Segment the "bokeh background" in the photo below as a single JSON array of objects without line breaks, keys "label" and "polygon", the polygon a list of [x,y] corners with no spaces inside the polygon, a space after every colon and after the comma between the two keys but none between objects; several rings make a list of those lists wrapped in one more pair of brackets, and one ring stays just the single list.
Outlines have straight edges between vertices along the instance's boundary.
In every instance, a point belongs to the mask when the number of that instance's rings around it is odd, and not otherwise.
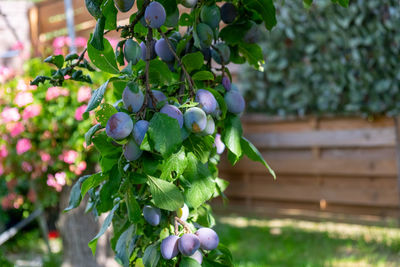
[{"label": "bokeh background", "polygon": [[[400,29],[400,8],[397,0],[353,0],[347,9],[334,5],[328,0],[318,0],[308,9],[299,1],[276,1],[278,25],[270,32],[260,27],[255,38],[262,46],[265,60],[263,73],[248,66],[230,65],[236,84],[247,100],[246,112],[242,117],[245,136],[257,146],[277,174],[276,181],[258,164],[244,159],[233,168],[224,159],[221,164],[220,176],[228,180],[230,185],[226,192],[230,202],[225,203],[217,199],[212,204],[220,237],[232,251],[236,266],[400,266],[400,260],[400,190],[400,121],[398,117],[400,109]],[[84,147],[84,135],[92,123],[81,118],[91,92],[106,79],[107,75],[95,72],[93,85],[68,82],[62,87],[28,86],[35,76],[51,71],[42,59],[51,54],[67,54],[72,50],[81,51],[95,25],[85,7],[83,0],[70,0],[72,16],[68,17],[65,2],[61,0],[42,1],[2,0],[0,4],[0,247],[0,266],[80,266],[75,263],[85,261],[85,266],[117,266],[107,244],[112,235],[106,235],[100,240],[97,257],[92,257],[86,243],[96,234],[104,218],[96,222],[90,213],[85,213],[85,206],[66,214],[60,212],[67,206],[70,187],[78,176],[96,171],[97,156],[91,147]],[[119,19],[119,24],[127,24],[130,13],[124,13]],[[108,35],[110,42],[115,46],[118,41],[118,35]],[[67,18],[71,22],[74,27],[67,28]]]}]

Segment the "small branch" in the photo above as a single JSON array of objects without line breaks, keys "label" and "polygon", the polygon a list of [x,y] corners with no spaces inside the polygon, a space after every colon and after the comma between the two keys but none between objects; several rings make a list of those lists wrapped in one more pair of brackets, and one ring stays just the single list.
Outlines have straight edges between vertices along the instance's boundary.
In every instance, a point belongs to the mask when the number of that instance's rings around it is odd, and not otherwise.
[{"label": "small branch", "polygon": [[221,62],[221,64],[222,78],[225,74],[225,66],[222,54],[221,52],[216,46],[212,45],[212,48],[217,51],[220,56]]},{"label": "small branch", "polygon": [[145,60],[146,58],[145,75],[146,95],[145,97],[147,98],[149,96],[151,98],[154,109],[156,109],[157,101],[157,100],[154,96],[151,90],[149,78],[149,72],[151,53],[151,45],[153,37],[153,33],[152,28],[148,28],[148,32],[146,40],[146,55]]},{"label": "small branch", "polygon": [[175,220],[174,221],[174,232],[177,237],[179,234],[178,222]]},{"label": "small branch", "polygon": [[164,39],[167,43],[168,47],[181,67],[186,77],[190,90],[191,95],[193,98],[194,94],[194,89],[193,82],[190,75],[189,74],[185,68],[181,60],[177,55],[174,50],[167,36],[159,29],[158,30],[160,34]]},{"label": "small branch", "polygon": [[183,224],[184,229],[187,233],[191,233],[192,232],[188,224],[179,218],[175,216],[175,223],[179,222],[182,226]]},{"label": "small branch", "polygon": [[79,65],[80,63],[84,58],[86,51],[87,53],[87,48],[85,48],[81,53],[77,60],[77,62],[76,62],[69,67],[73,68]]}]

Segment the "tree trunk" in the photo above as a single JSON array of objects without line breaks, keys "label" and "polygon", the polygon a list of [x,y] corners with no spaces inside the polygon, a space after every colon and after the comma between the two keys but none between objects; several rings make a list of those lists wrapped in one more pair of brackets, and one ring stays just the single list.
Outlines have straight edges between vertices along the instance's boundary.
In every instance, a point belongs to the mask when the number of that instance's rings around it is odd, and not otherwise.
[{"label": "tree trunk", "polygon": [[[99,240],[95,258],[93,256],[91,251],[87,243],[97,234],[104,220],[105,216],[101,216],[97,222],[91,213],[85,214],[84,212],[87,201],[86,197],[79,207],[68,212],[60,214],[57,226],[63,241],[63,253],[64,251],[63,267],[108,267],[119,266],[115,261],[111,250],[109,246],[110,232],[106,232]],[[64,187],[60,197],[60,209],[62,210],[68,206],[70,190],[70,187]]]}]

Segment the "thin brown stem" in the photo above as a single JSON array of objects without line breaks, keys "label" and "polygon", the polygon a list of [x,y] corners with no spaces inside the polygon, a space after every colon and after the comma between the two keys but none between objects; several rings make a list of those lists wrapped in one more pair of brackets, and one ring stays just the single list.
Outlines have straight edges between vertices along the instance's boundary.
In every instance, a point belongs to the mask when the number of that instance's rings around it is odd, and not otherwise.
[{"label": "thin brown stem", "polygon": [[225,74],[225,66],[222,54],[220,50],[221,49],[217,49],[219,48],[217,47],[213,45],[212,44],[212,48],[217,51],[217,52],[220,56],[221,62],[221,68],[222,76],[226,75]]},{"label": "thin brown stem", "polygon": [[175,220],[174,221],[174,232],[177,237],[179,234],[178,222]]},{"label": "thin brown stem", "polygon": [[181,224],[184,228],[184,229],[187,233],[191,233],[192,232],[189,226],[186,222],[182,220],[178,217],[175,216],[175,222],[177,222]]},{"label": "thin brown stem", "polygon": [[145,60],[146,58],[145,75],[146,94],[146,98],[149,97],[151,98],[152,104],[154,108],[156,110],[157,100],[154,96],[151,90],[150,84],[149,73],[150,64],[151,54],[151,45],[153,37],[153,33],[152,28],[149,28],[148,31],[146,42],[146,55]]},{"label": "thin brown stem", "polygon": [[72,67],[70,68],[73,68],[79,65],[80,63],[84,58],[86,51],[87,53],[87,48],[85,48],[81,53],[76,62],[70,66]]},{"label": "thin brown stem", "polygon": [[183,72],[186,77],[186,79],[188,83],[190,91],[192,98],[194,95],[194,89],[193,82],[190,75],[189,74],[183,64],[181,60],[175,52],[175,51],[171,43],[166,35],[159,29],[158,30],[159,32],[166,42],[171,52],[174,56],[178,63],[180,65]]}]

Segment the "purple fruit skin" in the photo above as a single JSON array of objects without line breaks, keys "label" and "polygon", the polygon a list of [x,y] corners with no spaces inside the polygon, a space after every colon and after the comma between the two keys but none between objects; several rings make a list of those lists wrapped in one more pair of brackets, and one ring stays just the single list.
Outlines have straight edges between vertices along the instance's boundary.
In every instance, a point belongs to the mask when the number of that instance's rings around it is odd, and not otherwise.
[{"label": "purple fruit skin", "polygon": [[[152,93],[155,98],[157,101],[157,103],[167,100],[167,96],[166,98],[165,94],[160,91],[156,90],[152,90]],[[148,107],[150,108],[154,108],[152,101],[152,100],[149,96],[148,103]]]},{"label": "purple fruit skin", "polygon": [[226,90],[226,91],[230,91],[231,89],[231,82],[229,78],[230,77],[224,76],[222,79],[222,84]]},{"label": "purple fruit skin", "polygon": [[196,260],[199,264],[202,264],[203,256],[203,254],[198,250],[191,256],[189,257],[192,258]]},{"label": "purple fruit skin", "polygon": [[133,0],[114,0],[114,2],[117,8],[122,12],[127,12],[131,9],[134,4],[135,1]]},{"label": "purple fruit skin", "polygon": [[[155,47],[156,41],[154,40],[152,40],[150,44],[150,60],[155,59],[157,56],[155,52]],[[143,42],[140,43],[141,51],[141,58],[144,62],[146,59],[146,44]]]},{"label": "purple fruit skin", "polygon": [[156,54],[163,60],[167,62],[173,61],[174,60],[174,56],[172,52],[170,50],[167,43],[163,37],[156,42],[155,47]]},{"label": "purple fruit skin", "polygon": [[161,218],[161,213],[160,209],[147,205],[143,207],[143,215],[145,219],[149,224],[153,226],[157,226],[160,222]]},{"label": "purple fruit skin", "polygon": [[218,247],[219,242],[219,238],[216,232],[210,228],[201,228],[197,230],[195,234],[197,235],[200,241],[200,245],[202,249],[208,250],[212,250]]},{"label": "purple fruit skin", "polygon": [[116,140],[121,140],[129,136],[133,129],[133,123],[131,119],[128,114],[122,112],[118,112],[110,117],[107,123],[106,128],[106,134],[110,137]]},{"label": "purple fruit skin", "polygon": [[166,12],[163,6],[159,3],[155,1],[150,3],[147,7],[145,11],[145,15],[144,15],[146,22],[151,28],[156,29],[154,28],[159,28],[165,23],[166,17]]},{"label": "purple fruit skin", "polygon": [[133,131],[133,136],[136,143],[140,146],[148,129],[149,123],[148,121],[144,120],[138,120],[134,126]]},{"label": "purple fruit skin", "polygon": [[190,256],[192,255],[199,249],[200,245],[200,241],[198,237],[196,235],[189,233],[190,234],[185,234],[179,239],[178,244],[179,251],[184,255],[186,256]]},{"label": "purple fruit skin", "polygon": [[160,112],[165,114],[172,118],[173,118],[177,120],[180,127],[181,129],[183,126],[183,115],[181,111],[175,106],[167,104],[160,110]]},{"label": "purple fruit skin", "polygon": [[143,106],[144,100],[144,96],[141,90],[139,88],[139,92],[137,93],[132,92],[129,88],[130,87],[126,87],[123,92],[122,97],[122,98],[125,108],[131,112],[138,112],[141,108]]},{"label": "purple fruit skin", "polygon": [[207,117],[207,122],[206,127],[201,133],[201,135],[205,136],[206,135],[212,135],[214,133],[215,129],[215,123],[212,117],[210,116]]},{"label": "purple fruit skin", "polygon": [[235,114],[239,114],[243,112],[245,108],[245,101],[241,94],[237,91],[232,90],[227,93],[226,94],[224,98],[227,105],[228,111]]},{"label": "purple fruit skin", "polygon": [[217,154],[221,154],[223,153],[225,149],[225,145],[222,141],[221,139],[221,135],[220,134],[216,134],[215,141],[214,140],[214,145],[216,148]]},{"label": "purple fruit skin", "polygon": [[206,127],[207,123],[207,118],[205,113],[202,109],[195,107],[191,108],[190,108],[185,112],[184,117],[184,121],[186,128],[190,131],[194,133],[199,133],[203,131]]},{"label": "purple fruit skin", "polygon": [[224,23],[229,24],[233,22],[237,16],[237,11],[235,5],[234,5],[231,3],[225,3],[221,8],[220,10],[221,14],[221,18]]},{"label": "purple fruit skin", "polygon": [[133,139],[130,139],[123,147],[123,152],[125,157],[127,161],[133,161],[137,160],[141,156],[143,152],[137,144]]},{"label": "purple fruit skin", "polygon": [[179,252],[178,247],[178,243],[179,237],[174,235],[170,235],[161,242],[160,250],[161,250],[162,257],[167,260],[171,259],[177,256]]},{"label": "purple fruit skin", "polygon": [[199,107],[207,114],[214,112],[217,106],[217,102],[214,96],[211,92],[208,91],[203,89],[200,89],[196,92],[195,101],[199,103]]}]

